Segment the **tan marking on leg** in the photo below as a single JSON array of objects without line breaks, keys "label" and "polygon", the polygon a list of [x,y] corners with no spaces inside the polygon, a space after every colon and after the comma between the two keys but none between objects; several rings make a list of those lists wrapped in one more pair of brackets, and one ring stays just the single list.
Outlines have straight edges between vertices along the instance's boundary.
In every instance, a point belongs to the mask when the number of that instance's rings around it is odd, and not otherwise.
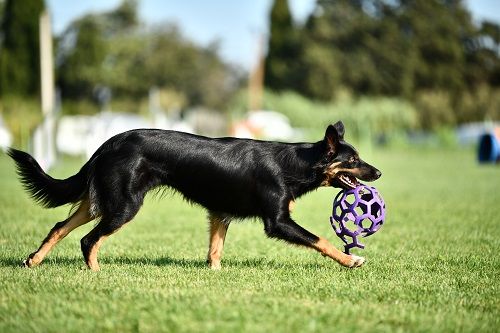
[{"label": "tan marking on leg", "polygon": [[207,256],[207,261],[211,269],[221,269],[221,265],[220,261],[222,254],[225,239],[228,227],[228,223],[224,223],[224,222],[221,218],[211,216],[209,223],[210,223],[209,248]]},{"label": "tan marking on leg", "polygon": [[353,255],[348,255],[342,252],[336,248],[325,239],[320,237],[319,241],[312,245],[318,251],[322,253],[322,255],[327,256],[331,258],[339,263],[344,266],[352,268],[359,267],[364,263],[365,259],[361,257]]},{"label": "tan marking on leg", "polygon": [[89,213],[89,204],[87,200],[84,200],[80,205],[78,209],[67,221],[61,228],[51,231],[47,236],[37,251],[29,255],[29,256],[23,263],[25,267],[33,267],[41,263],[45,257],[58,242],[68,235],[71,231],[80,226],[87,223],[93,219]]},{"label": "tan marking on leg", "polygon": [[294,210],[295,206],[295,202],[294,200],[290,200],[289,205],[289,211],[292,212]]},{"label": "tan marking on leg", "polygon": [[[97,258],[98,252],[104,240],[121,229],[124,225],[128,223],[129,222],[126,222],[119,227],[115,229],[110,233],[109,234],[100,236],[98,240],[93,244],[90,247],[88,254],[88,258],[86,258],[86,263],[88,267],[89,268],[93,271],[99,271],[100,267]],[[99,223],[91,232],[84,237],[84,238],[89,237],[92,233],[99,232]],[[85,251],[83,254],[85,258]]]},{"label": "tan marking on leg", "polygon": [[97,258],[97,255],[100,247],[102,243],[108,236],[101,236],[97,242],[93,244],[89,252],[89,257],[86,264],[93,271],[99,271],[100,269]]}]

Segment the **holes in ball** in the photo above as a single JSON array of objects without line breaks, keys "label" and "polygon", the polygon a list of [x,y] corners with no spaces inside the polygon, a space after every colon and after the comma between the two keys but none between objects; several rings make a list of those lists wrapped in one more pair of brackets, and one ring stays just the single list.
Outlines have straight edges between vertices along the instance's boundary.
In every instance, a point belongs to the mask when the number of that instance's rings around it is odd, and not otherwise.
[{"label": "holes in ball", "polygon": [[355,202],[355,198],[354,194],[350,194],[345,197],[345,202],[346,202],[350,205],[351,205]]},{"label": "holes in ball", "polygon": [[355,220],[355,216],[352,212],[351,210],[345,209],[344,211],[343,209],[344,219],[345,221],[350,220],[354,221]]},{"label": "holes in ball", "polygon": [[340,217],[342,213],[342,209],[341,209],[340,205],[338,205],[334,207],[334,216],[336,217]]},{"label": "holes in ball", "polygon": [[360,221],[360,223],[361,227],[366,230],[370,230],[372,227],[373,223],[370,219],[366,218]]},{"label": "holes in ball", "polygon": [[347,232],[351,234],[356,232],[358,230],[359,226],[355,224],[356,223],[352,220],[347,220],[349,221],[344,221],[344,226]]},{"label": "holes in ball", "polygon": [[344,236],[342,240],[346,243],[344,244],[353,244],[353,237],[351,236],[345,235],[347,236]]},{"label": "holes in ball", "polygon": [[362,194],[360,198],[364,201],[367,202],[371,201],[374,197],[372,193],[370,192],[364,192],[366,193]]},{"label": "holes in ball", "polygon": [[370,206],[365,203],[361,202],[360,201],[359,205],[362,209],[365,214],[368,213]]},{"label": "holes in ball", "polygon": [[368,209],[367,210],[367,205],[363,203],[359,203],[354,209],[358,217],[359,216],[360,216],[367,213]]},{"label": "holes in ball", "polygon": [[381,215],[381,207],[379,203],[378,202],[374,202],[371,206],[371,214],[377,218]]}]

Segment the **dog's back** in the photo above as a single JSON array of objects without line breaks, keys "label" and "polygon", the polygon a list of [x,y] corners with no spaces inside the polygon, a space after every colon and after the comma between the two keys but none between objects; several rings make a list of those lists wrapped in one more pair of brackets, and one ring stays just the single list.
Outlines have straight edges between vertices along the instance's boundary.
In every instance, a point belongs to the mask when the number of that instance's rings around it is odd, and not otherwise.
[{"label": "dog's back", "polygon": [[[306,156],[300,157],[300,149],[312,148],[313,144],[290,144],[231,138],[220,138],[214,139],[180,132],[156,130],[135,130],[120,134],[107,141],[94,155],[88,163],[92,166],[93,171],[89,180],[92,199],[100,209],[118,188],[121,192],[116,195],[121,196],[123,192],[129,191],[129,196],[142,196],[149,190],[158,186],[169,186],[183,194],[186,198],[203,206],[209,210],[239,217],[262,216],[264,207],[261,201],[268,201],[266,190],[277,186],[285,189],[288,185],[288,180],[301,178],[300,183],[307,181],[298,169],[305,166],[310,174],[310,166],[315,160],[308,161]],[[290,193],[297,197],[299,193]]]}]

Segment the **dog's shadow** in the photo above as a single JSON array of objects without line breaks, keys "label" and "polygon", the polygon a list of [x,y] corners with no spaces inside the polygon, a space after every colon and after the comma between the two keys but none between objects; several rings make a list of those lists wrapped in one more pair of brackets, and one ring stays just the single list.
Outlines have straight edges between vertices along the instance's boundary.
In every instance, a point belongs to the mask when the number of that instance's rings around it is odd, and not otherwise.
[{"label": "dog's shadow", "polygon": [[[157,258],[151,258],[143,257],[139,258],[129,257],[120,257],[112,256],[110,257],[104,257],[99,260],[102,266],[108,264],[126,266],[149,266],[164,267],[173,266],[185,269],[194,269],[207,268],[207,264],[206,260],[196,259],[176,258],[168,256]],[[228,258],[222,261],[223,268],[244,268],[273,269],[275,270],[296,268],[317,269],[322,267],[321,263],[313,262],[308,262],[297,264],[286,262],[277,261],[272,259],[260,258],[236,259],[238,258]],[[54,267],[59,266],[72,267],[81,267],[84,265],[82,257],[76,257],[56,256],[46,258],[41,265]],[[0,259],[0,267],[23,267],[23,258],[8,257]]]}]

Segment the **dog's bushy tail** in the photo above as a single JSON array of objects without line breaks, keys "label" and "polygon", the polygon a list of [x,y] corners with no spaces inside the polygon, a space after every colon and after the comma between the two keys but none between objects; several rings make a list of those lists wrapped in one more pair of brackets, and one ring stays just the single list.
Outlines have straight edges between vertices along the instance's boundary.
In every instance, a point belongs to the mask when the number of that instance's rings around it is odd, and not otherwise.
[{"label": "dog's bushy tail", "polygon": [[27,153],[12,148],[7,150],[7,154],[15,161],[18,175],[25,189],[35,201],[44,207],[49,208],[57,207],[69,203],[74,203],[82,199],[83,194],[86,192],[86,176],[83,168],[75,175],[63,180],[55,179],[46,174],[34,158]]}]

